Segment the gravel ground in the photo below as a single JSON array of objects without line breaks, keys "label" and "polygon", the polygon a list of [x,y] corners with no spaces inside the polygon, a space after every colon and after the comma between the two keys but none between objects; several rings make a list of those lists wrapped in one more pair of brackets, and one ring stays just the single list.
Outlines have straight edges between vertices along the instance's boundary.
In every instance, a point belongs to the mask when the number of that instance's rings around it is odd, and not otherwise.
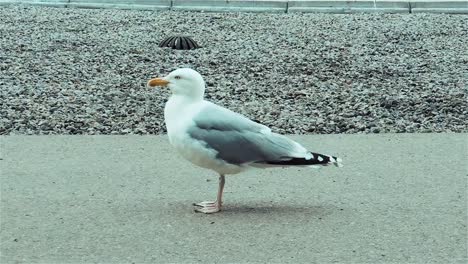
[{"label": "gravel ground", "polygon": [[[164,134],[163,108],[168,96],[168,91],[144,87],[149,78],[163,75],[178,67],[189,66],[199,71],[207,82],[207,98],[269,126],[278,133],[373,133],[396,132],[468,132],[467,74],[468,70],[468,16],[458,15],[410,14],[366,14],[346,15],[324,14],[301,14],[203,13],[68,9],[11,6],[0,8],[0,101],[0,134]],[[202,49],[190,51],[178,51],[158,48],[158,44],[164,37],[178,34],[190,35],[202,45]]]}]

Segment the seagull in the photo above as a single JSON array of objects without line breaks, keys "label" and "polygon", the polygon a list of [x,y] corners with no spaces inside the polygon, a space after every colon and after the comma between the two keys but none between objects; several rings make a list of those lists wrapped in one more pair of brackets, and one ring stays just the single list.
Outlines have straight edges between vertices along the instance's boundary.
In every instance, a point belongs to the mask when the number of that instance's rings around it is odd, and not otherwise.
[{"label": "seagull", "polygon": [[222,208],[222,198],[226,175],[239,173],[251,168],[302,166],[314,167],[332,165],[341,167],[341,159],[333,156],[311,152],[298,143],[282,135],[273,132],[266,126],[255,122],[242,115],[208,101],[204,100],[205,83],[201,75],[195,70],[188,68],[178,68],[164,77],[151,79],[146,83],[150,87],[160,86],[169,88],[172,93],[165,106],[164,113],[165,122],[170,143],[182,157],[203,168],[210,169],[219,174],[219,186],[216,200],[194,203],[195,211],[208,214],[219,212]]}]

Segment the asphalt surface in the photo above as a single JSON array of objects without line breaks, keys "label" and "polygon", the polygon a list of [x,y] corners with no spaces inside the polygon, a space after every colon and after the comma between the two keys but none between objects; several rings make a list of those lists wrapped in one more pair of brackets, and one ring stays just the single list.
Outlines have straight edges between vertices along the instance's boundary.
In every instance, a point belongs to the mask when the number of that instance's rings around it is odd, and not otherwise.
[{"label": "asphalt surface", "polygon": [[382,135],[321,135],[293,137],[312,150],[342,156],[344,168],[256,170],[227,178],[224,211],[213,216],[194,212],[190,203],[215,199],[217,184],[216,174],[197,168],[179,158],[163,136],[1,136],[1,263],[185,263],[270,262],[293,263],[467,263],[467,164],[468,134],[387,134]]}]

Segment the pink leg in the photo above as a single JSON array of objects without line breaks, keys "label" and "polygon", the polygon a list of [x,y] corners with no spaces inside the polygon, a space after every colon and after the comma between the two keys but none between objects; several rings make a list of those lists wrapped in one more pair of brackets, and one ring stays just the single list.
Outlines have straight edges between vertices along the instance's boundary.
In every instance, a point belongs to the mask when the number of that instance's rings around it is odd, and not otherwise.
[{"label": "pink leg", "polygon": [[217,200],[213,202],[211,201],[206,201],[193,204],[197,207],[195,210],[196,212],[200,212],[208,214],[211,213],[215,213],[220,211],[222,207],[222,198],[225,181],[225,177],[224,175],[220,175],[219,180],[219,185],[217,197]]}]

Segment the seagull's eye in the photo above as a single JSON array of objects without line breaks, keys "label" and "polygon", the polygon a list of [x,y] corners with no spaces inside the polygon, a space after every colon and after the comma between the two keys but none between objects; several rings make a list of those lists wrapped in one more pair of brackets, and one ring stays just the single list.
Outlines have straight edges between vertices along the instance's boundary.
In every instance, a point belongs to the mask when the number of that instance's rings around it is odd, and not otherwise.
[{"label": "seagull's eye", "polygon": [[173,78],[177,79],[181,79],[181,76],[176,76]]}]

